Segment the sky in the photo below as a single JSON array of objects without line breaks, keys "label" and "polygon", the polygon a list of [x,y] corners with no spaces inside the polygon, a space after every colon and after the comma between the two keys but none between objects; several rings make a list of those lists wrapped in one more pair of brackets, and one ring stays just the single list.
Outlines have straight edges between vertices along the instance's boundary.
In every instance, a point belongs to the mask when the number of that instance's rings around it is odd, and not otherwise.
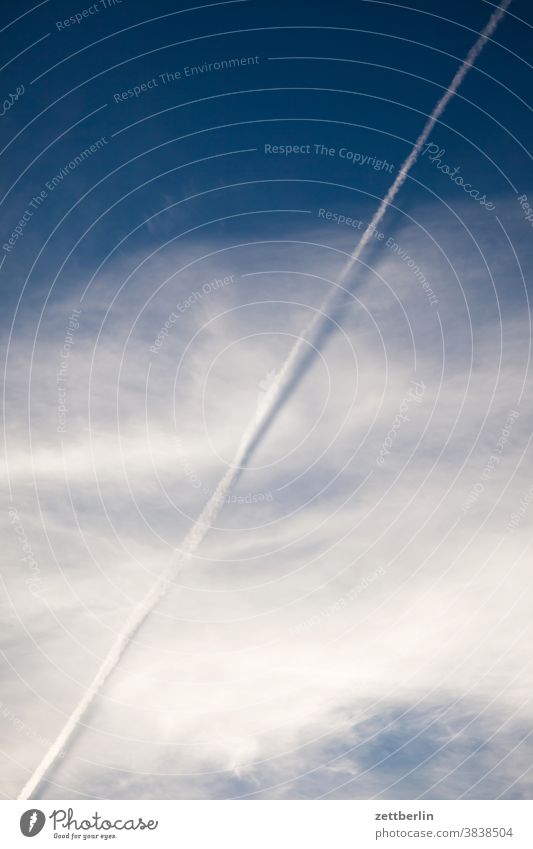
[{"label": "sky", "polygon": [[530,568],[533,537],[531,314],[533,195],[530,49],[533,15],[527,0],[515,0],[445,111],[370,243],[340,288],[341,272],[435,106],[496,6],[491,2],[344,0],[280,3],[246,0],[191,6],[176,1],[23,2],[0,11],[3,49],[0,292],[0,330],[3,367],[0,772],[1,798],[16,798],[86,690],[135,605],[178,558],[185,539],[234,457],[242,435],[264,402],[292,347],[332,291],[338,292],[315,337],[302,341],[306,366],[261,438],[205,537],[138,632],[37,791],[42,799],[458,799],[532,798],[533,774]]}]

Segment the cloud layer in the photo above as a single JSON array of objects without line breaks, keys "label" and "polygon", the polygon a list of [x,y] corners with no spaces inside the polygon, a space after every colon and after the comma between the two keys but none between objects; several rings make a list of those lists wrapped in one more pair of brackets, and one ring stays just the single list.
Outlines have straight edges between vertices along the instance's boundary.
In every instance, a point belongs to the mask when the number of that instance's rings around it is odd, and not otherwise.
[{"label": "cloud layer", "polygon": [[[430,280],[440,303],[431,303],[411,267],[383,241],[353,279],[338,323],[256,453],[203,545],[140,633],[42,793],[47,797],[306,796],[521,796],[530,788],[529,590],[528,562],[533,510],[528,504],[531,418],[524,399],[531,386],[528,368],[529,314],[500,290],[502,278],[519,292],[520,274],[512,256],[482,244],[475,263],[468,233],[430,206],[388,232]],[[212,491],[281,361],[337,276],[354,236],[321,224],[288,240],[225,246],[208,242],[163,250],[146,262],[125,256],[104,268],[81,301],[82,277],[44,315],[39,328],[29,317],[11,341],[7,431],[11,499],[4,512],[11,565],[6,573],[4,654],[9,683],[4,702],[15,719],[3,717],[11,775],[1,790],[14,796],[92,677],[126,614],[169,561]],[[60,431],[58,376],[64,362],[65,430]],[[71,342],[64,348],[72,309],[82,310]]]}]

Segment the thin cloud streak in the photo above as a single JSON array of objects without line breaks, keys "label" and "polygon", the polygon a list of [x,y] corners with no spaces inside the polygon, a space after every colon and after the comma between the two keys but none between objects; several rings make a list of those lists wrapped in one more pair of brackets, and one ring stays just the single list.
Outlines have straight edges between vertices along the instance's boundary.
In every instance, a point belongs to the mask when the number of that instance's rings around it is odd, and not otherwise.
[{"label": "thin cloud streak", "polygon": [[31,798],[58,757],[68,746],[75,731],[90,705],[101,690],[109,676],[119,663],[130,642],[165,593],[173,578],[198,548],[224,504],[226,497],[282,407],[291,396],[310,363],[310,359],[304,357],[300,363],[302,347],[319,338],[328,319],[327,315],[336,302],[343,285],[408,176],[435,124],[456,92],[513,0],[502,0],[454,76],[448,88],[433,110],[414,146],[364,232],[362,238],[342,269],[335,287],[325,299],[292,348],[242,437],[232,463],[228,468],[184,541],[177,564],[173,562],[131,614],[100,667],[93,681],[75,708],[58,736],[18,795],[18,800]]}]

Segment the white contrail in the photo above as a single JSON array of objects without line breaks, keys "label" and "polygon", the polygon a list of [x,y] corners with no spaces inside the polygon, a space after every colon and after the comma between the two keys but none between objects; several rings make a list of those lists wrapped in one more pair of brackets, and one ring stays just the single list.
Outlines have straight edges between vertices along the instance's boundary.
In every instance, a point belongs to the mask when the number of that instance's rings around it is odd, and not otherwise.
[{"label": "white contrail", "polygon": [[[364,232],[354,251],[347,260],[340,273],[337,283],[342,285],[365,248],[372,238],[387,210],[405,181],[410,171],[416,162],[423,147],[432,131],[434,126],[457,91],[469,70],[476,61],[487,41],[491,37],[512,1],[513,0],[502,0],[483,29],[455,74],[449,86],[434,108],[416,142]],[[289,355],[291,365],[297,358],[302,347],[338,296],[339,290],[334,286],[296,342]],[[281,370],[286,373],[285,366]]]},{"label": "white contrail", "polygon": [[[273,384],[266,391],[253,418],[248,425],[240,441],[233,463],[227,470],[219,482],[204,508],[183,542],[178,563],[174,562],[165,570],[139,604],[134,608],[98,670],[90,685],[74,709],[66,723],[19,794],[17,799],[30,799],[44,777],[64,750],[94,698],[101,689],[110,674],[117,665],[133,637],[164,594],[177,572],[190,558],[202,541],[223,505],[227,494],[241,471],[241,465],[247,454],[256,433],[263,425],[278,394],[279,388],[278,384]],[[282,368],[280,375],[285,372]]]},{"label": "white contrail", "polygon": [[[184,541],[178,561],[165,570],[145,597],[134,609],[101,665],[88,689],[78,703],[58,736],[18,795],[18,799],[29,799],[67,745],[90,705],[121,658],[132,639],[164,594],[178,570],[194,554],[225,502],[226,496],[240,474],[263,427],[268,421],[300,355],[301,349],[320,324],[339,294],[338,287],[334,287],[303,331],[263,397],[255,415],[244,432],[231,465],[227,469]],[[357,262],[416,161],[433,128],[496,28],[512,0],[502,0],[463,61],[446,91],[434,108],[416,142],[363,234],[361,239],[341,270],[337,283],[341,285]]]}]

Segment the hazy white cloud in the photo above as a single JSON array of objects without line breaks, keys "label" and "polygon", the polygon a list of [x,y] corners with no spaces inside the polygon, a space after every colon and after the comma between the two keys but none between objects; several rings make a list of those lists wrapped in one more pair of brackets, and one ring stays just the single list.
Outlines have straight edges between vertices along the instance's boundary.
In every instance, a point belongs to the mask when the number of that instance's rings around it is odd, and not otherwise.
[{"label": "hazy white cloud", "polygon": [[[402,793],[423,793],[442,778],[437,795],[468,787],[512,747],[530,718],[528,560],[532,533],[533,505],[519,506],[530,486],[531,424],[527,405],[519,401],[527,368],[529,320],[521,306],[502,300],[502,325],[494,299],[477,295],[487,272],[458,247],[453,259],[462,290],[446,259],[416,226],[403,226],[394,237],[430,276],[440,304],[431,305],[407,265],[384,248],[342,312],[342,331],[332,335],[256,453],[237,488],[202,547],[138,636],[55,773],[47,795],[141,795],[188,795],[320,795],[348,782],[428,725],[419,748],[407,747],[413,762],[392,759],[363,778],[371,793],[379,794],[442,744],[443,752],[398,783]],[[322,229],[307,234],[308,245],[257,246],[218,253],[216,244],[198,247],[209,258],[176,274],[189,260],[178,252],[153,259],[133,274],[104,322],[105,310],[136,262],[124,259],[95,281],[82,310],[68,359],[66,433],[57,434],[57,369],[73,299],[57,305],[37,337],[28,409],[28,356],[35,334],[29,322],[13,341],[7,443],[14,519],[4,510],[7,549],[5,655],[10,666],[5,701],[29,730],[13,733],[13,720],[2,719],[12,776],[2,791],[14,795],[88,682],[128,610],[170,558],[218,480],[258,402],[265,380],[284,358],[309,309],[317,305],[343,258],[312,243],[349,247],[345,234]],[[478,738],[496,733],[487,751],[447,783],[446,774],[461,762],[461,725],[476,716]],[[522,774],[527,756],[522,748],[499,772],[500,789]],[[149,350],[178,302],[183,307],[155,354]],[[489,251],[484,256],[512,281],[517,270]],[[202,292],[202,285],[233,275],[232,283]],[[433,209],[424,217],[435,233],[442,227]],[[513,513],[519,515],[513,530],[506,529]],[[450,704],[450,726],[440,716]],[[388,721],[396,737],[383,736]]]}]

